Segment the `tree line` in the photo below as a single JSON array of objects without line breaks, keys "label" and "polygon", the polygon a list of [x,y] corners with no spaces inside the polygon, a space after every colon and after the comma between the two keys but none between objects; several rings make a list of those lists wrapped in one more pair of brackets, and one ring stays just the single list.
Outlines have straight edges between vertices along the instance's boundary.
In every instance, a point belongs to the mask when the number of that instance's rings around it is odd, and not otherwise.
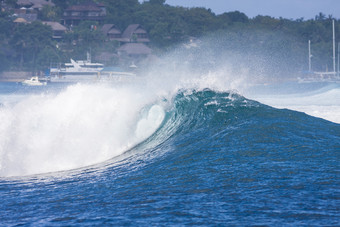
[{"label": "tree line", "polygon": [[[340,21],[330,15],[318,14],[312,19],[305,20],[304,18],[296,19],[275,18],[261,15],[251,18],[239,11],[227,12],[217,15],[209,9],[199,7],[189,8],[166,5],[165,0],[151,0],[141,3],[137,0],[100,0],[106,7],[107,15],[103,23],[109,23],[114,24],[122,30],[130,24],[141,24],[148,34],[151,41],[150,45],[156,52],[160,54],[192,38],[209,39],[212,44],[208,47],[228,51],[236,55],[242,56],[243,60],[255,56],[259,56],[279,68],[289,66],[291,70],[300,71],[308,69],[308,40],[311,40],[313,56],[313,70],[325,71],[332,68],[332,19],[336,21],[336,37],[340,37]],[[60,42],[52,39],[52,29],[38,21],[27,24],[13,23],[14,19],[11,12],[0,12],[0,71],[9,70],[42,70],[49,67],[51,62],[63,62],[68,61],[70,57],[78,59],[83,59],[89,49],[94,57],[104,51],[115,52],[120,43],[113,41],[108,41],[100,29],[94,30],[92,24],[99,28],[102,25],[91,21],[84,21],[65,34]],[[64,11],[67,7],[76,4],[87,2],[89,0],[53,0],[55,7],[46,6],[39,12],[38,17],[41,21],[60,21]],[[4,1],[9,5],[15,6],[16,0]]]}]

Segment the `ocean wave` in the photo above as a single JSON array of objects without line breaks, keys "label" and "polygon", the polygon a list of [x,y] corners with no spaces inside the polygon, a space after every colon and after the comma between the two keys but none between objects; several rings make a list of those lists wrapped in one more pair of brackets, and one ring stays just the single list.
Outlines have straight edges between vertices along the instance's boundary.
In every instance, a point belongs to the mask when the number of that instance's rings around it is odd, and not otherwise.
[{"label": "ocean wave", "polygon": [[[178,140],[182,143],[196,144],[201,138],[214,140],[222,135],[237,134],[241,138],[246,138],[251,134],[254,139],[258,133],[264,137],[278,137],[287,136],[288,130],[296,130],[295,134],[301,134],[297,129],[312,130],[319,130],[319,124],[324,124],[305,114],[284,109],[280,110],[246,98],[234,91],[225,92],[208,89],[181,89],[170,96],[165,97],[146,92],[137,88],[117,87],[100,84],[93,85],[77,84],[68,87],[60,92],[29,95],[15,103],[1,107],[0,116],[3,122],[0,127],[0,176],[15,176],[36,174],[76,169],[108,161],[130,150],[146,152],[162,144],[168,144],[170,148],[169,140]],[[164,148],[158,155],[168,150]]]}]

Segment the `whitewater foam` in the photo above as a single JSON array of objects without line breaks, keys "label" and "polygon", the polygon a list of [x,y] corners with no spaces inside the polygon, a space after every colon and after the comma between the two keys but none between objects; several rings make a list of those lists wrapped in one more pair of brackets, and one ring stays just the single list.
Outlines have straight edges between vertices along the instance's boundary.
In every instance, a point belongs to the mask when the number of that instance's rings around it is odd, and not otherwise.
[{"label": "whitewater foam", "polygon": [[[102,162],[118,155],[150,136],[160,125],[164,116],[164,111],[160,105],[152,105],[155,101],[152,95],[135,87],[111,87],[103,85],[89,85],[79,84],[68,87],[65,91],[55,94],[30,95],[14,104],[3,106],[0,110],[0,176],[27,175],[73,169]],[[142,116],[140,111],[149,105],[148,115]]]}]

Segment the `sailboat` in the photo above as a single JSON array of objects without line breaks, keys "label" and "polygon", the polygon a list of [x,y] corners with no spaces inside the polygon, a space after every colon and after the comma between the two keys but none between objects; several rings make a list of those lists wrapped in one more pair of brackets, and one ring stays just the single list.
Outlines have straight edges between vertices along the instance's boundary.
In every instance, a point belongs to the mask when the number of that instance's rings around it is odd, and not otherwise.
[{"label": "sailboat", "polygon": [[333,71],[320,72],[312,71],[311,58],[312,60],[311,47],[311,42],[309,39],[308,44],[308,50],[309,64],[309,68],[308,72],[309,76],[304,78],[302,78],[298,77],[299,82],[340,82],[339,67],[339,43],[338,46],[338,68],[336,72],[336,66],[335,47],[335,27],[334,20],[332,21],[333,37]]}]

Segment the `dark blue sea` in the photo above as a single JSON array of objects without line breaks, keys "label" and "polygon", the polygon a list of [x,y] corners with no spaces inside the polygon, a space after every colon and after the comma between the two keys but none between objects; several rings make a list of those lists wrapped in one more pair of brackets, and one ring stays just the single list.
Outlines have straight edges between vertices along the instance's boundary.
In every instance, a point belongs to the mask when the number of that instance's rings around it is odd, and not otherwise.
[{"label": "dark blue sea", "polygon": [[225,89],[206,83],[195,82],[193,86],[175,86],[169,83],[163,87],[155,80],[153,85],[146,83],[121,85],[113,83],[75,84],[68,85],[50,84],[40,87],[29,87],[16,83],[0,82],[0,226],[233,226],[340,226],[340,165],[340,85],[335,83],[258,85],[238,90],[230,87]]}]

